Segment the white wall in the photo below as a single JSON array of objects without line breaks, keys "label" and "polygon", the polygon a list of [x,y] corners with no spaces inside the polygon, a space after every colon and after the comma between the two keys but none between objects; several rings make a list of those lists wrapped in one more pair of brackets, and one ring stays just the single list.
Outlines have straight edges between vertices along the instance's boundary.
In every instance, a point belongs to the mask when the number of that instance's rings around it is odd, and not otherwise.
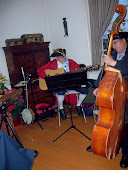
[{"label": "white wall", "polygon": [[[6,46],[5,45],[5,39],[18,38],[23,34],[40,33],[44,34],[44,41],[51,41],[50,46],[50,52],[56,48],[65,48],[67,51],[67,56],[80,64],[82,63],[88,65],[90,64],[87,39],[87,35],[84,9],[83,4],[83,0],[39,0],[0,0],[0,62],[0,73],[2,73],[9,79],[6,62],[4,53],[2,47]],[[64,37],[64,33],[63,22],[62,18],[67,17],[69,37]]]},{"label": "white wall", "polygon": [[[64,48],[66,49],[68,58],[70,58],[76,61],[77,63],[82,64],[89,65],[89,56],[87,39],[87,35],[85,17],[84,7],[83,0],[64,0],[66,1],[60,0],[56,0],[52,1],[50,0],[46,0],[47,17],[49,29],[49,33],[51,44],[51,48],[53,49],[60,48]],[[64,37],[63,18],[65,18],[67,19],[68,27],[68,32],[69,36],[68,37]]]},{"label": "white wall", "polygon": [[21,0],[23,1],[17,0],[0,0],[0,62],[0,72],[7,76],[5,77],[8,79],[9,79],[7,67],[4,53],[2,47],[6,46],[5,45],[5,41],[6,39],[17,38],[21,38],[19,37],[23,34],[40,33],[41,33],[45,36],[46,35],[48,35],[46,25],[46,16],[44,9],[43,11],[44,4],[43,6],[44,1],[42,0]]}]

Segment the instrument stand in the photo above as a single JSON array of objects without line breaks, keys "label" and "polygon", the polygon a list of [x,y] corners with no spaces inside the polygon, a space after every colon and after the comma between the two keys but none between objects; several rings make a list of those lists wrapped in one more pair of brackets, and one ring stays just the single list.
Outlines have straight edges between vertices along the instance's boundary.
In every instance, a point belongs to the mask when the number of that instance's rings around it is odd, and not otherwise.
[{"label": "instrument stand", "polygon": [[57,140],[67,132],[71,129],[75,129],[84,136],[88,139],[91,140],[90,138],[83,133],[78,129],[77,129],[75,125],[74,127],[72,116],[71,106],[70,102],[69,93],[68,95],[69,106],[70,112],[71,122],[71,126],[64,132],[52,142],[55,142]]},{"label": "instrument stand", "polygon": [[13,134],[13,135],[18,143],[23,147],[23,145],[22,145],[20,140],[13,127],[9,119],[7,114],[6,113],[6,107],[2,106],[0,109],[0,114],[2,114],[0,126],[0,130],[1,129],[3,121],[5,122],[7,131],[9,136],[10,136],[9,128],[9,126],[11,130]]},{"label": "instrument stand", "polygon": [[33,81],[35,80],[32,81],[31,78],[31,74],[30,74],[26,72],[25,73],[23,67],[21,67],[22,74],[24,79],[25,85],[24,83],[25,87],[25,95],[26,107],[29,111],[28,104],[28,83],[30,85],[32,94],[32,98],[34,107],[35,118],[34,122],[36,122],[37,120],[37,122],[43,131],[43,128],[39,122],[38,118],[37,117],[36,109],[35,108],[35,104],[33,92],[32,84],[38,80]]},{"label": "instrument stand", "polygon": [[44,120],[42,119],[37,118],[39,117],[36,112],[35,106],[35,102],[33,92],[32,85],[33,81],[32,83],[30,79],[28,82],[30,85],[32,94],[32,98],[34,107],[35,117],[35,121],[33,122],[36,122],[37,120],[37,122],[43,131],[43,128],[40,123],[39,120],[44,121],[49,120],[47,119]]}]

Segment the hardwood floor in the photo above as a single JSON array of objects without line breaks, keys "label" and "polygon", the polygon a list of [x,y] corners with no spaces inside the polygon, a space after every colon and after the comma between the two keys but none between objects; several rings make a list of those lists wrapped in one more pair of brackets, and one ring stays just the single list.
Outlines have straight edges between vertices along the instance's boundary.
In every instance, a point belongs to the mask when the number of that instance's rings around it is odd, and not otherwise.
[{"label": "hardwood floor", "polygon": [[[86,170],[120,170],[120,160],[122,155],[121,153],[113,160],[109,160],[106,158],[96,155],[92,153],[87,153],[86,149],[90,144],[91,142],[84,136],[75,129],[71,129],[62,136],[57,140],[54,143],[53,141],[67,129],[71,126],[71,121],[69,117],[65,120],[61,120],[61,128],[59,128],[58,122],[58,118],[56,117],[51,117],[47,119],[49,120],[44,121],[40,121],[41,124],[43,128],[43,131],[40,127],[37,122],[33,124],[28,125],[26,124],[21,125],[16,128],[17,133],[25,148],[36,150],[40,153],[39,154],[37,158],[35,158],[32,170]],[[86,117],[87,119],[87,123],[85,123],[84,118],[79,116],[73,116],[73,124],[82,132],[90,138],[91,138],[92,131],[94,123],[94,118],[92,117]]]}]

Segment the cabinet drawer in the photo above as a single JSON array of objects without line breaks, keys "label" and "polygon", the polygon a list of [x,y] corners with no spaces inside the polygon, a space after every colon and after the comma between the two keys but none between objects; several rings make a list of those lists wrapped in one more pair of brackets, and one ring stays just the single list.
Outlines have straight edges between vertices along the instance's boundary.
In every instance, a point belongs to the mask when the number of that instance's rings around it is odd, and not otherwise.
[{"label": "cabinet drawer", "polygon": [[40,91],[33,93],[34,101],[36,101],[42,98],[49,97],[47,96],[52,96],[52,94],[50,93],[45,92],[40,90]]}]

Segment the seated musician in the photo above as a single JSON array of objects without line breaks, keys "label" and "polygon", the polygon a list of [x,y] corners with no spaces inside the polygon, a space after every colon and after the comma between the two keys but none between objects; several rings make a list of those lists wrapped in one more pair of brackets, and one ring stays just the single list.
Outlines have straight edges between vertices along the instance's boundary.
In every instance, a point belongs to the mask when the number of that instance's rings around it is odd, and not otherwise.
[{"label": "seated musician", "polygon": [[[55,59],[49,62],[45,65],[41,67],[37,70],[37,74],[40,75],[38,76],[44,79],[46,75],[45,73],[45,69],[50,69],[55,70],[59,68],[62,68],[67,72],[79,69],[80,67],[76,62],[72,60],[67,58],[66,55],[66,50],[64,49],[56,49],[51,55],[50,57],[55,57]],[[79,92],[80,92],[79,98],[77,102],[77,107],[78,115],[80,116],[84,115],[83,114],[81,106],[82,101],[84,100],[88,92],[88,88],[84,88],[80,89],[74,89]],[[64,98],[66,91],[66,90],[62,91],[58,91],[57,93],[58,103],[60,110],[60,115],[63,120],[67,119],[66,118],[66,114],[64,110],[63,104]]]},{"label": "seated musician", "polygon": [[[120,70],[122,75],[127,82],[128,84],[128,50],[127,37],[126,33],[122,32],[121,31],[118,35],[114,35],[112,46],[115,51],[112,52],[111,56],[105,55],[104,56],[104,61],[107,65],[112,66],[112,67],[117,69]],[[128,166],[128,102],[126,103],[125,120],[125,132],[124,141],[122,147],[122,158],[120,162],[120,167],[123,168],[127,168]],[[100,73],[97,80],[95,84],[97,88],[93,91],[93,93],[96,97],[97,96],[98,88],[100,81],[101,78],[103,77],[104,73],[102,74]],[[87,149],[88,152],[91,152],[91,147],[90,145]]]}]

